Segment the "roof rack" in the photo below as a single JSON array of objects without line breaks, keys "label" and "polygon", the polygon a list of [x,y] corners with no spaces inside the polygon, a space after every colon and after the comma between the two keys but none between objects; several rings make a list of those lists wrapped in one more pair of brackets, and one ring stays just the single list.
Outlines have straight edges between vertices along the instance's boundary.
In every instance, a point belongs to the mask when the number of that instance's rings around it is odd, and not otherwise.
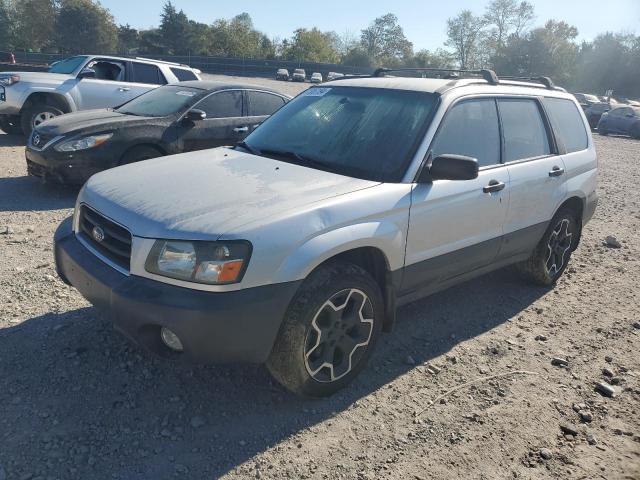
[{"label": "roof rack", "polygon": [[177,66],[188,67],[188,65],[179,63],[166,61],[142,57],[135,57],[135,59],[157,63],[164,64]]},{"label": "roof rack", "polygon": [[445,73],[449,74],[444,78],[458,79],[461,75],[476,76],[480,76],[490,84],[496,86],[499,82],[499,78],[493,70],[485,69],[474,70],[454,69],[432,68],[398,68],[394,69],[384,68],[377,68],[373,74],[373,77],[381,77],[393,72],[430,72]]},{"label": "roof rack", "polygon": [[543,76],[503,76],[499,78],[506,80],[522,81],[539,83],[543,85],[548,89],[552,90],[557,88],[553,81],[549,77]]}]

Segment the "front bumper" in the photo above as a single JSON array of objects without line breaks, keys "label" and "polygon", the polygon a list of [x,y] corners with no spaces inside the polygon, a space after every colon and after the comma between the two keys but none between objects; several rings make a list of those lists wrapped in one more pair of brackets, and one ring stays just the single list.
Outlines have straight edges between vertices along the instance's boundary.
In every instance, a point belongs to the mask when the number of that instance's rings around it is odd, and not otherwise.
[{"label": "front bumper", "polygon": [[[81,244],[71,230],[71,218],[62,222],[55,235],[55,258],[58,275],[67,283],[73,286],[92,304],[106,311],[115,327],[131,340],[147,350],[162,356],[180,357],[197,362],[247,362],[264,363],[269,356],[289,304],[301,282],[284,283],[228,292],[206,292],[179,287],[132,275],[124,275],[104,263]],[[166,347],[159,336],[161,327],[168,328],[177,334],[184,347],[184,352],[178,354]]]},{"label": "front bumper", "polygon": [[88,150],[71,153],[58,152],[52,147],[41,150],[34,149],[27,145],[25,152],[28,174],[37,177],[69,184],[82,184],[94,174],[115,166],[114,157],[107,149]]}]

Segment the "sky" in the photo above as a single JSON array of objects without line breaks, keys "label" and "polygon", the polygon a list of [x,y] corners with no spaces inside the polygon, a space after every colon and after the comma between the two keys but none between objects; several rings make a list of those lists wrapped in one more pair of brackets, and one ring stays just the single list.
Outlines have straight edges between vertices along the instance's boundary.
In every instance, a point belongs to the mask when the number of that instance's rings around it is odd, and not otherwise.
[{"label": "sky", "polygon": [[[415,50],[426,48],[431,50],[442,46],[446,38],[446,20],[466,8],[477,14],[481,13],[489,0],[321,0],[316,1],[300,0],[244,0],[240,2],[225,0],[172,0],[177,8],[185,11],[189,18],[204,23],[211,23],[218,18],[230,18],[242,12],[250,13],[256,28],[271,37],[288,38],[298,27],[310,28],[316,26],[322,30],[332,30],[340,34],[349,31],[356,35],[376,17],[389,13],[396,14],[407,38],[413,42]],[[548,19],[565,20],[579,29],[579,40],[590,40],[600,33],[610,31],[640,34],[640,0],[530,0],[536,11],[535,25],[543,25]],[[150,28],[158,25],[164,0],[101,0],[102,4],[110,10],[119,24],[129,24],[138,29]]]}]

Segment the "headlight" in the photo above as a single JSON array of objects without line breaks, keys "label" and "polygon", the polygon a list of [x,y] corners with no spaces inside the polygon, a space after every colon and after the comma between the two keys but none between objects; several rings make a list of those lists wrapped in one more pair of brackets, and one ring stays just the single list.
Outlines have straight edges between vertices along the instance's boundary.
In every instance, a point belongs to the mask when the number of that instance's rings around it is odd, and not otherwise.
[{"label": "headlight", "polygon": [[64,152],[71,152],[93,148],[94,148],[108,141],[113,136],[113,132],[108,134],[94,135],[68,140],[58,144],[54,147],[57,151]]},{"label": "headlight", "polygon": [[18,75],[0,75],[0,85],[7,86],[9,86],[13,84],[18,82],[20,80],[20,76]]},{"label": "headlight", "polygon": [[218,285],[240,282],[248,263],[251,252],[251,246],[249,242],[243,241],[215,242],[197,241],[158,240],[152,248],[145,264],[145,268],[148,272],[167,277],[191,282]]}]

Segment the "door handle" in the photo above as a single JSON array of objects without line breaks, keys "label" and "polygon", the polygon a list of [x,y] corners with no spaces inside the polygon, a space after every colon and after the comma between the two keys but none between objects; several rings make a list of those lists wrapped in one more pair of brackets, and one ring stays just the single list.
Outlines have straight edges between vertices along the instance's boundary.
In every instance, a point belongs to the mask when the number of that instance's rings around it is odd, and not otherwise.
[{"label": "door handle", "polygon": [[242,126],[244,127],[237,127],[233,129],[234,132],[239,133],[243,133],[248,132],[249,128],[246,126]]},{"label": "door handle", "polygon": [[491,180],[487,186],[483,187],[483,192],[486,193],[491,193],[500,191],[504,189],[505,188],[505,184],[506,183],[495,180]]},{"label": "door handle", "polygon": [[130,91],[130,88],[126,87],[121,87],[117,89],[121,92],[126,92]]},{"label": "door handle", "polygon": [[559,166],[554,166],[550,172],[549,170],[549,176],[552,177],[557,177],[563,175],[565,171],[564,168],[558,167]]}]

